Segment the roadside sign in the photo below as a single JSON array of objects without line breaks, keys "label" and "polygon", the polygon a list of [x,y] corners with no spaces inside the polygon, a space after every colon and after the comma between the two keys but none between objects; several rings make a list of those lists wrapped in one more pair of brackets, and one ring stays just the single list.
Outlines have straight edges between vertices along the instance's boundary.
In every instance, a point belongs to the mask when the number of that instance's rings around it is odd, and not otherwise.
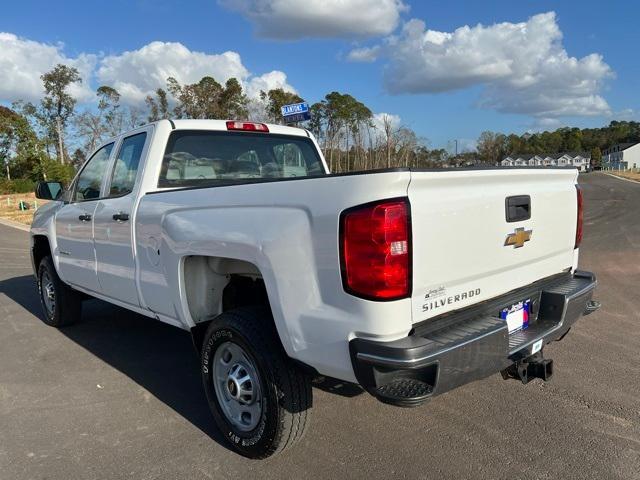
[{"label": "roadside sign", "polygon": [[304,102],[282,106],[281,109],[282,116],[286,123],[293,123],[298,122],[305,121],[310,119],[310,111],[308,103]]},{"label": "roadside sign", "polygon": [[288,123],[292,123],[310,120],[311,117],[309,112],[304,112],[306,113],[302,113],[290,115],[284,117],[285,122]]},{"label": "roadside sign", "polygon": [[309,105],[305,101],[301,103],[292,104],[288,105],[281,106],[281,111],[283,118],[293,114],[303,113],[309,111]]}]

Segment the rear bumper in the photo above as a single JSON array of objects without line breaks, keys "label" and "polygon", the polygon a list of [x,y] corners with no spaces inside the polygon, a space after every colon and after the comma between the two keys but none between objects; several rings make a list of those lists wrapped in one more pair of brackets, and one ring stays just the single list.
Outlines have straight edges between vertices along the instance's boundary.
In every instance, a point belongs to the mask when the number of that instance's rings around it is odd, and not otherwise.
[{"label": "rear bumper", "polygon": [[[534,348],[562,338],[580,317],[597,309],[590,302],[597,283],[595,276],[591,272],[577,271],[573,274],[566,273],[514,291],[490,301],[417,326],[412,335],[393,342],[380,342],[358,338],[350,341],[350,353],[357,381],[369,392],[384,402],[402,406],[418,405],[429,398],[475,380],[481,379],[503,370],[518,361],[531,356]],[[496,315],[500,308],[526,298],[532,299],[532,315],[527,329],[509,335],[506,323]]]}]

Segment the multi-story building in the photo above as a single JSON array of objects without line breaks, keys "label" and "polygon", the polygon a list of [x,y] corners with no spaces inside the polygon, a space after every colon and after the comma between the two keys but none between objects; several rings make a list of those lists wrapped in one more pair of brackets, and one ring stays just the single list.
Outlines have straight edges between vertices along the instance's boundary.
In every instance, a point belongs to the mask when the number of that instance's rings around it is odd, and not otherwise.
[{"label": "multi-story building", "polygon": [[530,154],[512,155],[505,158],[501,161],[501,166],[573,166],[582,171],[588,171],[590,168],[590,154],[586,152],[568,152],[566,153],[542,154]]},{"label": "multi-story building", "polygon": [[640,168],[640,142],[634,143],[625,143],[614,145],[603,151],[602,160],[602,167],[606,169],[623,170]]}]

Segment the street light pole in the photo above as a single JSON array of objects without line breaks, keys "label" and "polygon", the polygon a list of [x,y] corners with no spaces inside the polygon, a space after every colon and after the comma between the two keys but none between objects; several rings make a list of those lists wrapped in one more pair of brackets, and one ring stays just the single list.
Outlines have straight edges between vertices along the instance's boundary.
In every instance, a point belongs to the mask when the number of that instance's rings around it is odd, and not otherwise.
[{"label": "street light pole", "polygon": [[453,139],[453,140],[448,140],[446,146],[447,144],[447,150],[450,148],[451,142],[452,141],[454,142],[455,148],[455,156],[459,155],[458,154],[458,139]]}]

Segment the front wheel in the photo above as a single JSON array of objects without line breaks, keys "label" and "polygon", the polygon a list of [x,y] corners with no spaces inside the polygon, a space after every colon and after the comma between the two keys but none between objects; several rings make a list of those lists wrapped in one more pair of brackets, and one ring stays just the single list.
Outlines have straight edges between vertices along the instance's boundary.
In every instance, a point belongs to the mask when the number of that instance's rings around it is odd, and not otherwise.
[{"label": "front wheel", "polygon": [[79,320],[81,316],[82,299],[79,293],[64,283],[58,276],[51,256],[46,256],[40,262],[37,275],[39,295],[44,315],[44,320],[47,325],[55,327],[60,327],[72,324]]},{"label": "front wheel", "polygon": [[243,455],[252,458],[264,458],[283,451],[300,440],[308,423],[312,400],[311,379],[288,359],[274,331],[269,311],[264,308],[243,308],[223,313],[210,323],[204,339],[201,361],[202,378],[207,399],[216,423],[234,450]]}]

